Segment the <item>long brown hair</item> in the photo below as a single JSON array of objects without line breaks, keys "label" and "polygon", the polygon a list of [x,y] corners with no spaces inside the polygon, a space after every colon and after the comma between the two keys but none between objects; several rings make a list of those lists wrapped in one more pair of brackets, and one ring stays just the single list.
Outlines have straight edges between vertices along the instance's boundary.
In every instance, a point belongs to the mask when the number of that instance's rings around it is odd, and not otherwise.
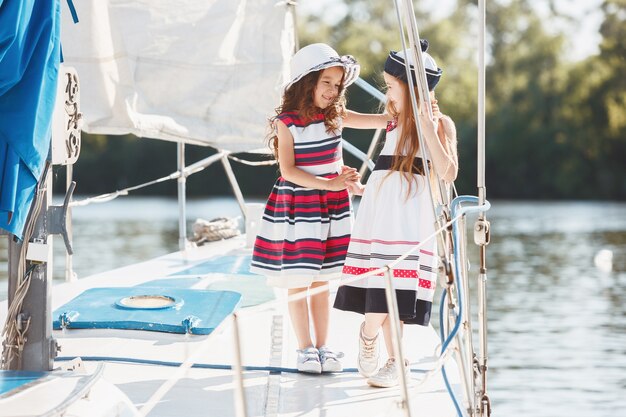
[{"label": "long brown hair", "polygon": [[313,96],[319,78],[323,70],[320,70],[309,73],[293,84],[284,92],[280,105],[275,109],[276,115],[272,117],[268,120],[269,123],[267,141],[269,146],[272,150],[277,160],[278,158],[278,140],[276,126],[277,116],[285,112],[296,112],[299,116],[308,121],[315,119],[318,114],[322,113],[324,116],[324,123],[326,127],[326,131],[330,133],[339,129],[340,123],[340,117],[345,117],[346,113],[346,104],[344,83],[343,76],[339,88],[339,93],[332,104],[323,109],[314,105]]},{"label": "long brown hair", "polygon": [[[398,79],[400,85],[402,86],[404,99],[399,113],[391,101],[387,101],[386,108],[387,112],[397,118],[398,140],[396,146],[389,175],[394,171],[399,171],[406,180],[408,185],[407,198],[410,196],[413,184],[417,185],[417,180],[413,174],[415,172],[419,172],[423,174],[423,167],[414,166],[415,158],[420,150],[418,133],[412,108],[412,102],[408,84],[402,80]],[[414,89],[418,104],[421,102],[419,92],[417,86]]]}]

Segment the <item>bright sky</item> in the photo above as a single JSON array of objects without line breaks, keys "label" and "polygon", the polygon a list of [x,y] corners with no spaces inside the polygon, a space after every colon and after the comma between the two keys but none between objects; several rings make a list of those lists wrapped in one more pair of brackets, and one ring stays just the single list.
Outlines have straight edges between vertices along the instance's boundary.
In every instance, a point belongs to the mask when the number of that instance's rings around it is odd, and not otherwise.
[{"label": "bright sky", "polygon": [[[602,14],[599,8],[602,0],[556,0],[556,6],[558,11],[572,17],[570,22],[563,21],[557,22],[551,26],[546,24],[546,29],[563,32],[567,36],[571,53],[567,56],[574,61],[579,60],[598,52],[598,47],[601,37],[598,31],[602,20]],[[343,1],[334,0],[299,0],[298,9],[300,14],[311,14],[322,15],[329,24],[332,24],[348,13]],[[456,0],[420,0],[423,9],[432,9],[435,19],[444,18],[456,4]],[[548,7],[546,0],[531,0],[541,15],[547,15]],[[393,7],[393,2],[389,0],[390,7]],[[489,0],[487,0],[487,9],[489,6]]]}]

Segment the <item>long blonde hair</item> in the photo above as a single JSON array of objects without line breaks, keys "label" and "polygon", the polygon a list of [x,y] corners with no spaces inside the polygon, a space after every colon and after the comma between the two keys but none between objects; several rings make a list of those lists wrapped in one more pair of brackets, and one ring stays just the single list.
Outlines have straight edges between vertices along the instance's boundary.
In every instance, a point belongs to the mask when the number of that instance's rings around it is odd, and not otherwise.
[{"label": "long blonde hair", "polygon": [[324,116],[324,123],[326,127],[326,131],[330,133],[339,129],[340,125],[340,117],[345,117],[346,113],[346,104],[344,82],[345,72],[339,87],[339,93],[332,104],[323,109],[314,105],[313,96],[316,86],[323,69],[309,73],[289,87],[284,93],[281,101],[281,105],[274,110],[276,114],[268,120],[269,124],[269,130],[267,138],[269,146],[278,160],[278,138],[275,124],[278,115],[287,112],[295,112],[301,117],[307,121],[314,120],[321,112]]},{"label": "long blonde hair", "polygon": [[[387,112],[397,118],[398,139],[392,162],[391,170],[388,175],[397,170],[406,180],[408,185],[407,198],[411,193],[414,183],[417,188],[417,180],[413,174],[416,171],[423,175],[424,173],[423,167],[415,166],[415,158],[418,154],[420,150],[418,133],[414,116],[412,102],[408,84],[402,80],[398,79],[400,85],[402,85],[404,99],[402,104],[401,111],[397,110],[391,101],[387,101],[386,108]],[[420,99],[418,88],[414,87],[417,100],[419,107]]]}]

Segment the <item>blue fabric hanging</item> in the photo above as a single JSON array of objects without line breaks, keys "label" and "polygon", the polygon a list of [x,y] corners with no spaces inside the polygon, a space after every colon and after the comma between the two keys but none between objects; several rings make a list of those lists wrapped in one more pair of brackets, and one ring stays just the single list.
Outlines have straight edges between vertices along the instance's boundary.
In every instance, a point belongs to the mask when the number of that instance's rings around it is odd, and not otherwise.
[{"label": "blue fabric hanging", "polygon": [[51,124],[55,101],[60,57],[60,0],[0,0],[0,227],[21,238],[37,183],[43,171],[49,152],[51,140]]}]

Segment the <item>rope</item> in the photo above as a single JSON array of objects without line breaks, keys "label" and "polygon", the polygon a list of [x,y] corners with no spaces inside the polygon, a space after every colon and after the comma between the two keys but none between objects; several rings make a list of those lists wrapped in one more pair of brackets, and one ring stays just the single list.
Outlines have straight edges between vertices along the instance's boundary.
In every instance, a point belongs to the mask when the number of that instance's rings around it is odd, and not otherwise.
[{"label": "rope", "polygon": [[[153,185],[170,180],[177,179],[181,177],[181,171],[176,171],[168,175],[151,181],[149,181],[138,185],[125,188],[124,189],[81,200],[72,201],[68,207],[85,206],[94,203],[102,203],[110,201],[118,197],[127,195],[131,192]],[[184,168],[182,172],[182,176],[185,178],[203,170],[213,163],[229,155],[226,151],[221,151],[216,154],[210,156]]]},{"label": "rope", "polygon": [[26,255],[29,242],[33,234],[36,222],[41,210],[44,201],[43,196],[47,188],[47,182],[51,164],[47,161],[41,179],[38,184],[33,202],[32,211],[29,216],[25,227],[23,243],[19,255],[18,261],[16,289],[8,309],[5,323],[0,336],[3,340],[3,348],[2,355],[0,359],[0,369],[11,370],[14,360],[18,359],[18,368],[20,365],[21,355],[27,339],[26,334],[30,324],[30,317],[24,323],[20,316],[22,309],[22,305],[30,286],[32,274],[37,266],[35,263],[31,265],[26,270]]},{"label": "rope", "polygon": [[[181,177],[181,171],[176,171],[166,176],[133,186],[92,197],[73,201],[69,205],[69,207],[85,206],[94,203],[103,203],[111,201],[120,196],[127,196],[131,192],[154,185],[167,181],[177,179]],[[186,167],[183,171],[183,175],[185,178],[203,170],[211,164],[225,156],[232,160],[245,165],[254,166],[267,166],[274,165],[278,162],[274,159],[266,161],[251,161],[242,159],[234,156],[224,151],[220,152]]]},{"label": "rope", "polygon": [[240,235],[237,218],[230,218],[220,217],[209,221],[202,219],[197,219],[192,226],[193,234],[192,242],[199,246],[205,243],[215,241],[227,239]]},{"label": "rope", "polygon": [[94,203],[102,203],[110,201],[120,196],[125,196],[134,191],[153,185],[166,181],[176,179],[180,177],[180,172],[176,172],[164,177],[134,186],[108,193],[102,194],[101,195],[81,200],[77,200],[70,202],[69,207],[85,206]]},{"label": "rope", "polygon": [[[126,363],[172,367],[178,367],[182,365],[182,362],[166,361],[148,359],[125,357],[103,356],[79,356],[75,357],[67,356],[65,357],[59,357],[55,358],[55,362],[64,362],[73,360],[79,358],[83,361],[90,362],[100,362],[102,361],[120,363]],[[267,371],[271,373],[302,373],[295,368],[276,366],[259,366],[249,365],[242,368],[246,371]],[[219,364],[197,363],[190,366],[191,368],[198,369],[233,370],[233,366],[226,364]],[[355,374],[359,372],[357,368],[344,368],[342,371],[333,373],[340,373]],[[413,368],[412,373],[422,373],[426,375],[431,372]]]}]

